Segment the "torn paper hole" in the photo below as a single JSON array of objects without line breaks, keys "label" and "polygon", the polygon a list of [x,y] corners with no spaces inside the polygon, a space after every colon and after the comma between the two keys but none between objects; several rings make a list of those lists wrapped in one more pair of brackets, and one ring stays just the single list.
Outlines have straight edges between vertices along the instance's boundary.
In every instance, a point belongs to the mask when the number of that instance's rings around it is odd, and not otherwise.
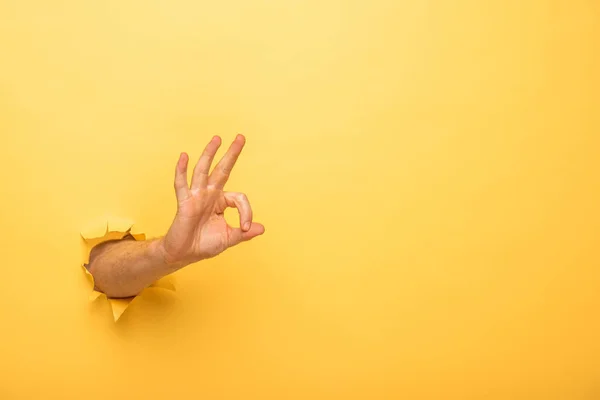
[{"label": "torn paper hole", "polygon": [[[89,297],[89,301],[94,301],[101,297],[107,299],[111,307],[115,323],[121,316],[136,296],[128,298],[109,298],[104,294],[96,290],[93,277],[86,267],[89,261],[89,256],[93,247],[101,243],[109,240],[122,239],[129,234],[136,240],[145,240],[146,236],[139,228],[135,227],[133,221],[126,219],[112,217],[95,224],[92,224],[81,231],[81,235],[86,245],[85,259],[82,267],[92,289]],[[149,288],[160,288],[175,291],[175,287],[171,277],[165,277],[152,284]]]}]

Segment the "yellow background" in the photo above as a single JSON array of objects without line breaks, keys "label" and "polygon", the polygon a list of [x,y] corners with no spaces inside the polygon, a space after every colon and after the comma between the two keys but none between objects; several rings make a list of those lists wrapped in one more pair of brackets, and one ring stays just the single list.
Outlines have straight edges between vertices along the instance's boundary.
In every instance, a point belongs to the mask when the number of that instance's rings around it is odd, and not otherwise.
[{"label": "yellow background", "polygon": [[[2,399],[158,398],[203,399],[600,399],[600,101],[599,94],[600,5],[596,0],[426,1],[257,0],[253,1],[46,1],[0,0],[0,224],[1,272],[0,395]],[[257,220],[267,225],[266,236],[176,273],[178,292],[150,291],[139,297],[115,325],[106,302],[87,303],[88,288],[81,270],[81,226],[105,214],[134,218],[152,237],[166,232],[176,207],[171,180],[179,151],[188,151],[194,161],[213,133],[231,141],[241,131],[249,140],[227,188],[249,194]]]}]

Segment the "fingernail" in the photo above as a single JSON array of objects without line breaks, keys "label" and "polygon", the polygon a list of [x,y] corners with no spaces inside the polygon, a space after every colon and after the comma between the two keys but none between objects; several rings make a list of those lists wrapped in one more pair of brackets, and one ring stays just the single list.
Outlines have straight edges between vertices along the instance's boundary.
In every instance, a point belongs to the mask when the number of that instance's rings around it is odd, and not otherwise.
[{"label": "fingernail", "polygon": [[244,228],[247,232],[250,228],[250,225],[252,225],[248,222],[247,221],[244,225]]}]

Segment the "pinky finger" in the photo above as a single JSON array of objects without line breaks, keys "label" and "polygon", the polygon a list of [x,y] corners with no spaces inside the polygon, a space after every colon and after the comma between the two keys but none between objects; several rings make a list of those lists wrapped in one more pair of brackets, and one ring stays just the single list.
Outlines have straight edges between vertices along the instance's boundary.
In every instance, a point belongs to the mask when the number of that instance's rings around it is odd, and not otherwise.
[{"label": "pinky finger", "polygon": [[174,183],[174,186],[178,202],[184,201],[188,198],[189,194],[189,190],[187,180],[187,172],[189,157],[185,152],[181,153],[178,161],[176,167]]}]

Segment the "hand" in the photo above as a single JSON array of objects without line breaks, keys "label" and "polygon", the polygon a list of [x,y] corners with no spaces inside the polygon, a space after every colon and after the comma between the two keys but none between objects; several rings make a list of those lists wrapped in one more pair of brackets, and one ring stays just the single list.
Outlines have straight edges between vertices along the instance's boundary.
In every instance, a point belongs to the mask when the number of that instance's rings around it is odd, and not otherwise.
[{"label": "hand", "polygon": [[[166,236],[162,239],[165,261],[170,264],[181,263],[189,264],[200,260],[216,256],[228,248],[263,234],[265,229],[262,224],[252,222],[252,210],[246,195],[241,193],[223,191],[224,186],[245,143],[244,136],[238,135],[226,153],[209,176],[209,171],[215,155],[221,144],[221,138],[216,136],[209,142],[194,169],[191,184],[188,188],[187,178],[188,154],[182,153],[177,164],[175,176],[175,188],[178,205],[177,214]],[[228,225],[224,217],[224,212],[227,207],[237,208],[240,219],[240,228],[234,228]]]}]

